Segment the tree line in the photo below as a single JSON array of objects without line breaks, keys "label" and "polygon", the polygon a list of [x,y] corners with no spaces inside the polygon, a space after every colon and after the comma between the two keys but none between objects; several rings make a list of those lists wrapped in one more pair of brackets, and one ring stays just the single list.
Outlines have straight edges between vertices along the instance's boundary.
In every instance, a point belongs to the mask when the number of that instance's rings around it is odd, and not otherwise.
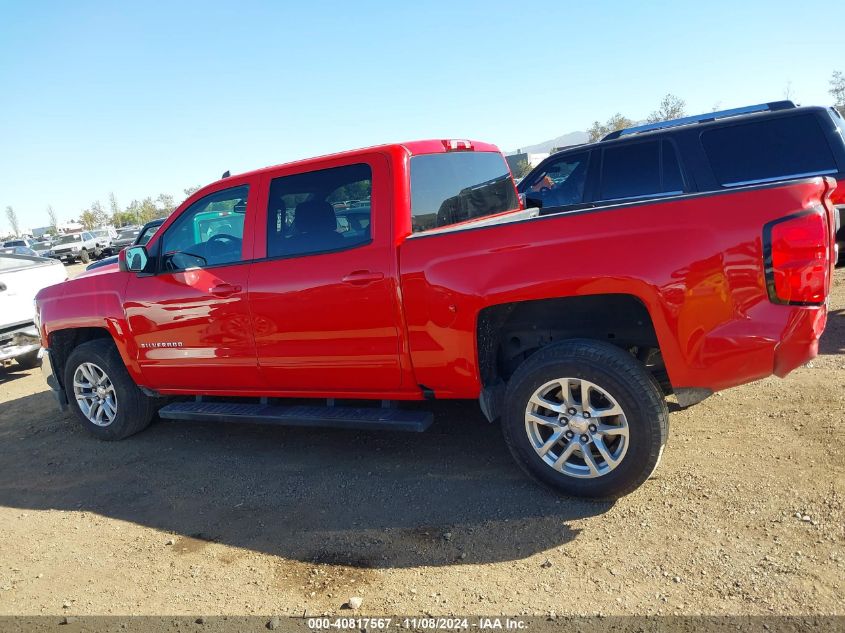
[{"label": "tree line", "polygon": [[[160,194],[156,197],[146,197],[142,200],[133,200],[127,207],[120,207],[114,194],[110,192],[108,206],[104,206],[99,200],[95,201],[87,208],[83,210],[69,222],[78,222],[87,230],[91,230],[100,226],[110,225],[118,228],[130,225],[142,225],[154,219],[168,216],[176,207],[174,197],[169,194]],[[15,236],[20,235],[20,224],[16,212],[12,206],[7,206],[5,210],[6,218]],[[47,209],[49,232],[55,235],[58,231],[58,218],[53,206],[49,205]],[[201,187],[196,186],[183,189],[186,198],[197,191]]]}]

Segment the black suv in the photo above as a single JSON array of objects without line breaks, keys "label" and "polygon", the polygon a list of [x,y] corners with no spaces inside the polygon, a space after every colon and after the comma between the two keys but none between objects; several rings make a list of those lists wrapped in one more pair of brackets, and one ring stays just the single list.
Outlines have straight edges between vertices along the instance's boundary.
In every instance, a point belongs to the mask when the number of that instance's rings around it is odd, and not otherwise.
[{"label": "black suv", "polygon": [[610,133],[600,141],[568,148],[545,159],[519,183],[518,190],[525,198],[525,207],[540,207],[543,214],[692,193],[725,190],[750,185],[822,175],[833,176],[840,183],[832,199],[841,216],[836,239],[840,245],[840,264],[845,260],[845,121],[834,108],[814,107],[797,107],[790,101],[780,101],[633,127]]}]

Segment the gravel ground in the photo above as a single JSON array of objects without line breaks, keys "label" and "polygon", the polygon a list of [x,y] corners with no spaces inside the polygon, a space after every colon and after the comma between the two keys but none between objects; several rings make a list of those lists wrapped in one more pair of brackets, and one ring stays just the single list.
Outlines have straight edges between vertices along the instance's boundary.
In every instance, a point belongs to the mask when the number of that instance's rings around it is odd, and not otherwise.
[{"label": "gravel ground", "polygon": [[526,480],[510,460],[497,427],[486,424],[473,402],[438,406],[435,426],[423,435],[160,422],[131,440],[110,444],[93,440],[58,412],[37,371],[0,370],[0,614],[335,614],[352,595],[363,598],[359,614],[845,614],[845,448],[845,270],[839,271],[820,357],[783,380],[773,378],[718,394],[692,409],[672,412],[670,440],[659,470],[642,488],[613,504],[563,500]]}]

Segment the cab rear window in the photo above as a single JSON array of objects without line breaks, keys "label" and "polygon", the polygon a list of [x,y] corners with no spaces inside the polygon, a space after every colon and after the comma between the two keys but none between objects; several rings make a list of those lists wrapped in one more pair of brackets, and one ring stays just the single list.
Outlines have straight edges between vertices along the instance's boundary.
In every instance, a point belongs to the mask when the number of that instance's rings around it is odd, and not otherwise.
[{"label": "cab rear window", "polygon": [[495,152],[478,152],[467,151],[413,156],[410,161],[412,230],[416,232],[442,227],[515,209],[519,206],[510,172],[503,156]]},{"label": "cab rear window", "polygon": [[740,186],[789,178],[836,173],[836,163],[826,138],[815,116],[810,114],[738,124],[716,128],[702,133],[701,140],[718,183],[725,187]]}]

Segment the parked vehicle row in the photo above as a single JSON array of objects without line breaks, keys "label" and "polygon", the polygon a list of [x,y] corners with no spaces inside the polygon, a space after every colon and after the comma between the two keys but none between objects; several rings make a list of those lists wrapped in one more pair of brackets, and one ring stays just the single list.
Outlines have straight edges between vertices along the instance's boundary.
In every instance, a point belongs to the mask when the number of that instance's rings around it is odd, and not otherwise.
[{"label": "parked vehicle row", "polygon": [[[134,228],[121,232],[114,244],[114,251],[118,252],[123,248],[130,245],[146,245],[159,226],[163,225],[164,219],[160,218],[149,222],[139,229]],[[117,263],[117,256],[114,255],[88,265],[86,270],[90,270]]]},{"label": "parked vehicle row", "polygon": [[126,227],[119,232],[111,226],[77,233],[67,233],[52,237],[47,237],[37,240],[24,237],[5,241],[0,249],[0,253],[50,257],[69,263],[80,261],[86,263],[98,258],[112,256],[124,246],[132,244],[140,230],[140,227]]},{"label": "parked vehicle row", "polygon": [[[155,414],[168,419],[308,425],[423,431],[432,421],[431,412],[397,402],[477,398],[487,419],[501,423],[509,449],[526,473],[568,495],[615,497],[637,488],[656,468],[668,436],[667,393],[687,408],[717,391],[775,374],[781,378],[816,355],[826,316],[836,245],[838,189],[824,160],[841,157],[829,139],[834,123],[825,109],[774,105],[746,112],[728,111],[650,128],[634,128],[565,156],[553,155],[521,189],[530,205],[523,209],[504,157],[494,145],[468,140],[430,140],[368,148],[224,177],[192,194],[156,231],[148,243],[122,249],[116,262],[41,291],[36,298],[48,385],[88,431],[105,440],[123,439],[147,427]],[[756,161],[744,146],[753,132],[767,148],[769,161]],[[744,154],[742,165],[733,164],[722,146]],[[826,145],[808,145],[815,129]],[[794,174],[795,161],[811,164]],[[290,399],[312,398],[310,407]],[[767,142],[776,127],[779,143]],[[775,126],[760,134],[758,123]]]}]

